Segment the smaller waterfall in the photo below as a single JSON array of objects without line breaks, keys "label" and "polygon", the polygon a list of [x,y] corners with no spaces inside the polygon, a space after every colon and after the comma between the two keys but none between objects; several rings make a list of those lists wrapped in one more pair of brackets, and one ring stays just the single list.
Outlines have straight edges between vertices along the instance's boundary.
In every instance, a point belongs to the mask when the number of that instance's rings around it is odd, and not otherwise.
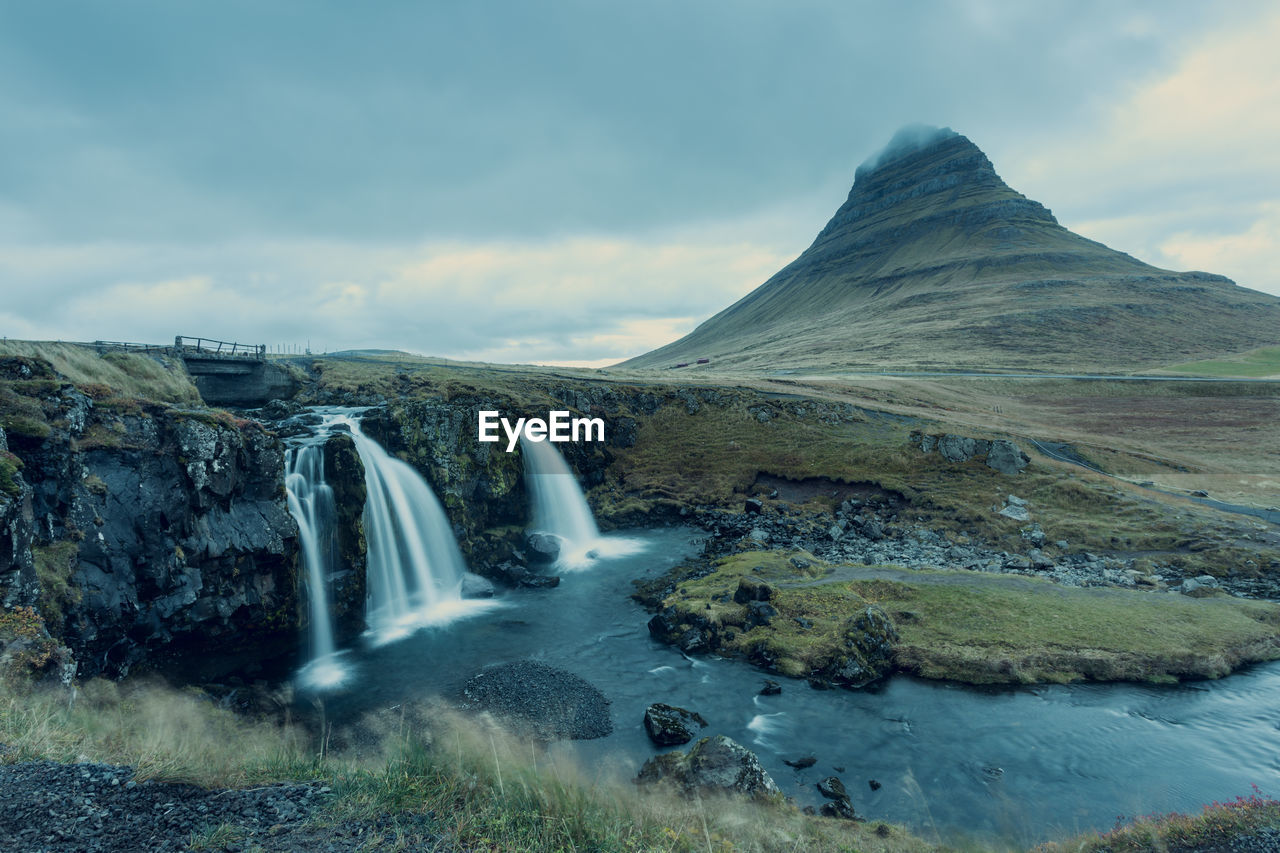
[{"label": "smaller waterfall", "polygon": [[586,568],[594,559],[624,556],[638,551],[644,545],[638,540],[601,536],[577,479],[559,452],[548,442],[521,439],[527,488],[532,502],[532,517],[531,532],[543,532],[557,537],[561,543],[561,552],[556,564],[559,569],[572,570]]},{"label": "smaller waterfall", "polygon": [[329,603],[329,578],[333,565],[333,525],[335,508],[332,488],[324,480],[323,444],[308,444],[288,449],[286,456],[286,494],[288,507],[298,526],[307,576],[311,657],[299,676],[302,683],[312,688],[329,688],[339,686],[348,675],[335,650]]}]

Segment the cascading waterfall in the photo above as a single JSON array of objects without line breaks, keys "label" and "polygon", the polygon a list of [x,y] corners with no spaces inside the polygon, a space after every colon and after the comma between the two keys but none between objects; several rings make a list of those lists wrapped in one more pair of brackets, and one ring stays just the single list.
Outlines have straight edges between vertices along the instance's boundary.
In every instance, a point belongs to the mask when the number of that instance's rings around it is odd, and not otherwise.
[{"label": "cascading waterfall", "polygon": [[307,576],[311,654],[311,658],[300,674],[300,681],[312,687],[335,687],[345,680],[347,672],[336,653],[329,604],[329,578],[333,565],[333,523],[336,515],[332,488],[324,480],[323,443],[314,443],[291,448],[287,451],[285,484],[288,507],[298,526]]},{"label": "cascading waterfall", "polygon": [[286,458],[286,488],[289,508],[298,525],[308,577],[311,659],[298,674],[299,684],[314,690],[338,687],[352,674],[334,645],[328,580],[334,569],[336,509],[332,489],[324,480],[324,444],[336,429],[344,428],[350,433],[364,468],[366,495],[363,519],[366,542],[366,633],[375,645],[390,642],[425,626],[443,624],[457,617],[498,606],[494,601],[462,599],[461,590],[466,567],[443,508],[425,480],[407,464],[390,456],[379,444],[361,431],[358,410],[323,413],[321,423],[307,441],[289,449]]},{"label": "cascading waterfall", "polygon": [[560,555],[556,564],[558,568],[569,570],[585,568],[595,559],[624,556],[638,551],[642,546],[640,540],[601,536],[582,489],[563,457],[549,442],[521,439],[527,488],[532,504],[531,532],[548,533],[561,541]]},{"label": "cascading waterfall", "polygon": [[368,544],[367,561],[368,595],[365,619],[374,642],[384,643],[406,635],[419,627],[447,622],[463,614],[494,606],[492,601],[463,600],[461,589],[466,566],[443,508],[425,480],[411,466],[390,456],[380,445],[361,431],[358,420],[347,421],[364,467],[367,497],[363,521]]}]

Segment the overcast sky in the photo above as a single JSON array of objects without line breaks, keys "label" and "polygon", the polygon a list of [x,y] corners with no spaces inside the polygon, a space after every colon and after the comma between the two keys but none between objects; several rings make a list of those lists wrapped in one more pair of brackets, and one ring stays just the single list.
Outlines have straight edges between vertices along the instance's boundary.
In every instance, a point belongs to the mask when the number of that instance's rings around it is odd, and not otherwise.
[{"label": "overcast sky", "polygon": [[33,2],[0,0],[0,332],[9,337],[163,342],[178,334],[336,349],[386,348],[489,361],[610,363],[666,343],[751,290],[805,249],[846,196],[856,168],[908,122],[950,126],[982,147],[1011,187],[1045,204],[1069,228],[1162,267],[1220,272],[1245,286],[1280,295],[1280,6],[1273,2],[797,2],[602,2],[282,2]]}]

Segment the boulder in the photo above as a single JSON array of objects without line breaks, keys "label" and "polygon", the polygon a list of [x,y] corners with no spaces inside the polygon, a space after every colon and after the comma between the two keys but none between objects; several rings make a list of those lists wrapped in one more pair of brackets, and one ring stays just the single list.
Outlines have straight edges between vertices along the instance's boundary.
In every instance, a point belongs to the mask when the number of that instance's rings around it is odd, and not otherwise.
[{"label": "boulder", "polygon": [[496,591],[492,582],[485,578],[467,571],[463,576],[460,593],[463,598],[474,599],[492,598]]},{"label": "boulder", "polygon": [[716,792],[771,799],[782,796],[777,786],[762,766],[754,753],[726,736],[700,738],[686,754],[678,751],[656,756],[644,764],[637,778],[638,784],[670,783],[687,794],[701,792]]},{"label": "boulder", "polygon": [[763,601],[751,601],[747,606],[745,628],[749,630],[754,627],[768,625],[777,614],[777,610],[771,605]]},{"label": "boulder", "polygon": [[559,539],[551,534],[541,533],[533,533],[526,538],[526,552],[530,563],[548,564],[553,563],[559,558],[561,548]]},{"label": "boulder", "polygon": [[760,514],[763,509],[763,502],[757,498],[748,498],[744,504],[744,512],[751,514]]},{"label": "boulder", "polygon": [[781,695],[782,689],[779,683],[773,680],[765,679],[761,690],[759,691],[759,695]]},{"label": "boulder", "polygon": [[1015,475],[1021,472],[1030,461],[1029,457],[1011,441],[1005,440],[996,440],[991,442],[991,446],[986,458],[986,465],[1006,475]]},{"label": "boulder", "polygon": [[766,583],[757,579],[744,577],[740,581],[734,595],[734,602],[741,604],[746,604],[750,602],[762,602],[772,600],[774,589]]},{"label": "boulder", "polygon": [[662,703],[654,703],[647,708],[643,720],[646,731],[653,742],[660,746],[680,745],[691,741],[696,731],[694,727],[705,728],[708,723],[701,715],[683,708]]},{"label": "boulder", "polygon": [[950,434],[945,434],[938,443],[938,449],[942,456],[952,462],[962,462],[967,461],[975,455],[975,441],[971,438]]},{"label": "boulder", "polygon": [[796,769],[806,769],[813,766],[817,763],[817,757],[811,754],[797,759],[784,759],[784,764]]}]

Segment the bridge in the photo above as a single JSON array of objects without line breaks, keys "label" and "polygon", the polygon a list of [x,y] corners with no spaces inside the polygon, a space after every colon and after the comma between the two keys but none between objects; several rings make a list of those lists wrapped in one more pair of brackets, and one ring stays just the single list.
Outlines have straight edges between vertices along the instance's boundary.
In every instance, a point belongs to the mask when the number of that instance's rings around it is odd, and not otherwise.
[{"label": "bridge", "polygon": [[260,406],[274,399],[287,399],[297,392],[297,383],[284,367],[267,361],[265,344],[246,344],[179,335],[175,337],[173,354],[182,358],[193,381],[206,403],[223,406],[246,407]]}]

